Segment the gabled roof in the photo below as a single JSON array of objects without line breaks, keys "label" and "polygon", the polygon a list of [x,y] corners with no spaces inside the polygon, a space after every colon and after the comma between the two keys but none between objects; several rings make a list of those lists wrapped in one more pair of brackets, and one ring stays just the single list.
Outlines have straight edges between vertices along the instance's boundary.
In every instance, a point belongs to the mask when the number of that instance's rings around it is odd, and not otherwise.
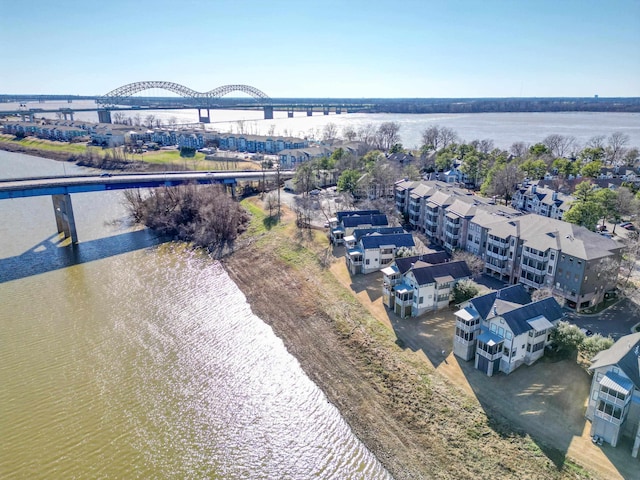
[{"label": "gabled roof", "polygon": [[346,228],[352,227],[356,227],[362,225],[383,226],[387,226],[388,224],[387,216],[384,214],[373,214],[369,215],[356,215],[344,217],[341,221],[342,225]]},{"label": "gabled roof", "polygon": [[353,235],[356,241],[360,239],[361,237],[375,233],[386,234],[394,234],[405,233],[404,228],[397,226],[399,227],[388,227],[366,228],[356,229],[353,231]]},{"label": "gabled roof", "polygon": [[640,389],[640,333],[636,333],[624,336],[614,343],[614,345],[608,349],[598,353],[592,360],[592,365],[588,368],[591,370],[612,365],[617,365],[631,380],[635,384],[636,388]]},{"label": "gabled roof", "polygon": [[500,315],[504,319],[515,336],[519,335],[533,329],[529,321],[542,317],[546,318],[550,323],[561,319],[563,315],[562,309],[556,300],[552,297],[546,298],[520,307]]},{"label": "gabled roof", "polygon": [[483,320],[487,318],[496,300],[497,299],[515,304],[524,305],[530,303],[531,299],[525,288],[521,285],[517,284],[471,299],[470,302],[479,314]]},{"label": "gabled roof", "polygon": [[393,245],[396,247],[414,247],[415,245],[412,235],[408,233],[398,234],[388,234],[386,235],[375,233],[362,237],[360,240],[361,245],[366,249],[380,248],[380,246]]},{"label": "gabled roof", "polygon": [[336,213],[336,217],[339,223],[343,218],[356,215],[371,215],[378,214],[382,213],[378,210],[355,210],[353,211],[340,211]]},{"label": "gabled roof", "polygon": [[421,255],[408,257],[400,257],[395,259],[395,263],[398,268],[399,272],[403,274],[410,269],[413,264],[419,261],[429,264],[438,264],[446,262],[450,259],[450,255],[445,251],[444,250]]},{"label": "gabled roof", "polygon": [[414,276],[419,286],[420,285],[426,285],[434,283],[441,279],[440,282],[454,280],[471,277],[471,273],[465,261],[458,261],[456,262],[450,262],[433,265],[428,265],[421,262],[416,263],[410,271]]}]

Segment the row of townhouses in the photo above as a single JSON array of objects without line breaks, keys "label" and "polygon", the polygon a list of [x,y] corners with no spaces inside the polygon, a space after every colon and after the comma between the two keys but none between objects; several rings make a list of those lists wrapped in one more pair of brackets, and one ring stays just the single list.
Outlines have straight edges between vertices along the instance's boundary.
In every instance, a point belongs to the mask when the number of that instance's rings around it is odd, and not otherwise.
[{"label": "row of townhouses", "polygon": [[475,368],[490,376],[500,371],[508,375],[523,364],[530,365],[544,355],[544,350],[551,340],[551,331],[563,317],[562,309],[556,300],[551,296],[533,303],[527,290],[521,285],[513,285],[469,300],[455,313],[456,323],[453,345],[453,354],[466,361],[474,360]]},{"label": "row of townhouses", "polygon": [[449,254],[442,248],[431,249],[416,256],[416,245],[413,235],[399,226],[389,226],[387,216],[376,210],[338,212],[335,218],[330,219],[330,239],[333,245],[345,245],[345,260],[347,268],[352,275],[365,274],[382,271],[383,275],[382,293],[383,303],[401,317],[416,316],[448,306],[453,294],[453,288],[459,281],[471,278],[471,273],[465,261],[452,262]]},{"label": "row of townhouses", "polygon": [[287,149],[301,149],[309,146],[308,140],[302,138],[237,134],[227,133],[217,135],[218,144],[220,149],[240,152],[255,153],[276,154]]},{"label": "row of townhouses", "polygon": [[71,141],[76,138],[83,137],[89,137],[95,130],[95,125],[88,123],[58,122],[49,124],[38,122],[7,122],[3,124],[3,133],[7,134],[25,136],[35,136],[39,138],[63,141]]},{"label": "row of townhouses", "polygon": [[585,228],[556,219],[543,217],[535,214],[524,214],[508,207],[494,205],[490,200],[481,198],[441,182],[415,182],[401,181],[396,184],[396,207],[401,213],[408,214],[411,226],[424,233],[433,244],[442,246],[448,251],[464,249],[483,259],[486,273],[511,284],[521,283],[531,289],[550,288],[556,294],[562,296],[570,307],[579,310],[593,306],[603,301],[606,293],[614,288],[623,245]]}]

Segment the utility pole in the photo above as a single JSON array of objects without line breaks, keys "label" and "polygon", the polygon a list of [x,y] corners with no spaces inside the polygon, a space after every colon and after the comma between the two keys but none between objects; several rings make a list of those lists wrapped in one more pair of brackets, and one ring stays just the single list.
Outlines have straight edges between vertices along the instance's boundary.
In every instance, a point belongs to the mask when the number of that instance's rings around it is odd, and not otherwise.
[{"label": "utility pole", "polygon": [[277,178],[277,186],[276,184],[277,189],[277,193],[278,197],[277,196],[278,202],[278,221],[280,218],[280,191],[280,166],[279,162],[276,166]]}]

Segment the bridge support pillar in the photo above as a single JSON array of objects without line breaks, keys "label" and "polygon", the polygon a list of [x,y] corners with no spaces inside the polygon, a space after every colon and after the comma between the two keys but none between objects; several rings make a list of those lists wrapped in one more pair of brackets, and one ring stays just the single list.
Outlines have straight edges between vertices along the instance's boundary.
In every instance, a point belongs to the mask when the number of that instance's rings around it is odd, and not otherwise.
[{"label": "bridge support pillar", "polygon": [[289,109],[287,113],[288,113],[288,118],[293,118],[294,116],[294,111],[293,109]]},{"label": "bridge support pillar", "polygon": [[314,108],[310,107],[308,108],[307,109],[307,116],[312,116],[313,114],[313,109]]},{"label": "bridge support pillar", "polygon": [[98,117],[99,123],[112,123],[111,114],[109,110],[98,110]]},{"label": "bridge support pillar", "polygon": [[265,106],[263,107],[264,113],[264,119],[272,119],[274,118],[273,113],[273,107],[271,106]]},{"label": "bridge support pillar", "polygon": [[68,120],[68,115],[71,120],[73,123],[74,119],[74,113],[72,112],[63,112],[63,117],[65,121]]},{"label": "bridge support pillar", "polygon": [[73,244],[78,244],[78,238],[72,206],[70,194],[54,194],[52,198],[57,228],[59,234],[62,233],[65,238],[70,238]]},{"label": "bridge support pillar", "polygon": [[335,112],[337,114],[341,114],[341,107],[336,107]]},{"label": "bridge support pillar", "polygon": [[330,111],[330,108],[328,107],[323,107],[323,114],[325,115],[329,115]]},{"label": "bridge support pillar", "polygon": [[206,108],[207,115],[205,116],[202,115],[201,108],[198,108],[199,120],[200,123],[210,123],[210,109],[208,108]]}]

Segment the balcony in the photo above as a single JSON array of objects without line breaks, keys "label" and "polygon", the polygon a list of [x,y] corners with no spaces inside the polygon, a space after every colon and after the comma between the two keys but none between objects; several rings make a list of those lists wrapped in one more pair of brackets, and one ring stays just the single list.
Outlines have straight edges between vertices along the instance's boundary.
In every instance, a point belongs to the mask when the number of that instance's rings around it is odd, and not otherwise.
[{"label": "balcony", "polygon": [[527,263],[522,263],[520,266],[522,271],[529,272],[533,273],[533,274],[545,276],[547,269],[547,265],[546,263],[542,265],[540,269],[537,268],[526,264]]},{"label": "balcony", "polygon": [[506,252],[504,253],[506,254],[501,254],[495,253],[490,250],[487,250],[486,253],[487,256],[498,260],[505,261],[508,259],[508,256]]}]

